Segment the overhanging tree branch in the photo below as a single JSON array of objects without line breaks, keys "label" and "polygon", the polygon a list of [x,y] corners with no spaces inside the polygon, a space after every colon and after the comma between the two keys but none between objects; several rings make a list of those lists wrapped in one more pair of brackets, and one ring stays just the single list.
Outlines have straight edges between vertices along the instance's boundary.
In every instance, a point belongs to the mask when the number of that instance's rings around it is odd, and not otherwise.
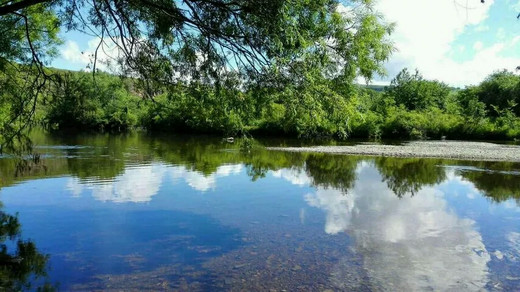
[{"label": "overhanging tree branch", "polygon": [[31,6],[38,4],[47,2],[51,2],[53,0],[22,0],[24,1],[17,2],[10,4],[2,6],[0,6],[0,16],[6,15]]}]

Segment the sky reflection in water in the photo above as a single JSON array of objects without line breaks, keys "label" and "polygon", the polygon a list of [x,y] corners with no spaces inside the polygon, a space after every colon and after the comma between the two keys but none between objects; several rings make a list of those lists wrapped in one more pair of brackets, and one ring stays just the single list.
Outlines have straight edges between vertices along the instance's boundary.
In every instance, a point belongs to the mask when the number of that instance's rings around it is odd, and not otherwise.
[{"label": "sky reflection in water", "polygon": [[34,241],[41,253],[49,254],[49,278],[63,289],[140,289],[207,290],[324,289],[473,291],[478,290],[508,290],[520,287],[520,222],[518,165],[505,163],[459,162],[440,160],[373,158],[270,152],[263,150],[244,153],[238,151],[238,146],[194,140],[171,145],[173,150],[165,151],[166,145],[157,141],[118,148],[108,145],[109,152],[89,143],[72,157],[65,146],[49,160],[46,173],[29,173],[25,177],[9,178],[9,161],[0,159],[3,181],[0,196],[6,213],[18,212],[24,236]]}]

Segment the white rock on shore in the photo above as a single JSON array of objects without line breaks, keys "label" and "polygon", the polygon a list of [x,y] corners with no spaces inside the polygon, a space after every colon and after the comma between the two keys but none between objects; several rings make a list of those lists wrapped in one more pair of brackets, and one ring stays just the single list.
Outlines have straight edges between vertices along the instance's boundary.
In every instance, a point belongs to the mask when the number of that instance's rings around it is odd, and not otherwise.
[{"label": "white rock on shore", "polygon": [[465,160],[502,161],[520,162],[520,146],[514,145],[497,144],[484,142],[443,141],[415,141],[405,143],[402,145],[388,145],[365,143],[352,146],[324,146],[302,147],[268,147],[267,149],[271,150],[297,152],[310,152],[357,155],[380,156],[405,157],[446,158],[450,159]]}]

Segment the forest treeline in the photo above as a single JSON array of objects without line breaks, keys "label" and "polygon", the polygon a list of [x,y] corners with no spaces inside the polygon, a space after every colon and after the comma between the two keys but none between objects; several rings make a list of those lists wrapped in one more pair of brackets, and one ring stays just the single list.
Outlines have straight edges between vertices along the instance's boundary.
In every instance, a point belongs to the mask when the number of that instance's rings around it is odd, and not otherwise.
[{"label": "forest treeline", "polygon": [[52,130],[121,132],[139,128],[155,132],[213,133],[222,135],[261,134],[290,136],[307,138],[328,137],[339,139],[355,138],[436,139],[444,136],[448,139],[520,139],[520,77],[509,71],[499,71],[490,75],[478,85],[460,89],[450,88],[447,84],[434,80],[426,80],[418,71],[412,72],[404,68],[384,90],[375,90],[370,87],[325,80],[311,84],[290,85],[285,88],[249,85],[245,87],[231,76],[219,84],[206,84],[199,82],[188,82],[165,86],[156,86],[152,98],[143,98],[136,79],[120,77],[101,72],[94,75],[90,73],[52,70],[54,78],[41,93],[41,102],[37,102],[36,123]]},{"label": "forest treeline", "polygon": [[[31,152],[27,132],[36,124],[53,130],[98,131],[124,131],[141,127],[149,131],[217,133],[226,135],[263,134],[301,137],[366,138],[402,138],[514,139],[519,137],[518,78],[511,72],[496,72],[477,86],[456,90],[441,82],[424,79],[418,72],[401,71],[384,91],[378,92],[356,84],[356,80],[370,80],[386,73],[384,66],[395,50],[391,35],[396,24],[387,22],[374,6],[374,1],[304,0],[227,1],[140,1],[47,0],[37,1],[14,0],[0,3],[0,51],[0,152]],[[70,72],[47,68],[59,54],[58,48],[65,40],[60,38],[60,31],[87,33],[97,45],[95,51],[87,53],[90,69],[97,73]],[[97,54],[115,46],[118,55],[102,61]],[[100,65],[115,70],[121,77],[99,72]]]}]

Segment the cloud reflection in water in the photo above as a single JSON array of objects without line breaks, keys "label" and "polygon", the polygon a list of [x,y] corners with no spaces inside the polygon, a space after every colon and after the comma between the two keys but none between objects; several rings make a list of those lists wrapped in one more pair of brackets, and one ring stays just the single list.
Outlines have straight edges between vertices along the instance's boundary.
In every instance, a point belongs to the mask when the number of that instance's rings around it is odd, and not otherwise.
[{"label": "cloud reflection in water", "polygon": [[215,172],[209,175],[205,175],[201,172],[190,170],[183,166],[169,167],[163,164],[157,163],[156,164],[136,166],[125,169],[124,173],[111,180],[90,179],[86,180],[81,180],[77,178],[70,178],[65,188],[75,197],[79,197],[84,190],[90,190],[94,199],[105,202],[123,203],[127,202],[140,203],[150,202],[153,196],[158,193],[164,179],[168,174],[176,184],[180,180],[184,181],[193,189],[198,191],[205,192],[216,187],[218,178],[239,174],[242,169],[242,165],[225,165],[219,166]]},{"label": "cloud reflection in water", "polygon": [[233,165],[225,165],[219,166],[215,172],[209,175],[205,175],[201,172],[195,171],[190,170],[183,166],[179,166],[171,168],[171,176],[175,182],[181,179],[185,181],[191,188],[198,191],[205,192],[216,187],[217,178],[222,177],[226,177],[232,175],[236,175],[242,171],[242,165],[240,164]]},{"label": "cloud reflection in water", "polygon": [[109,201],[117,203],[131,202],[138,203],[143,203],[151,201],[152,197],[159,191],[164,175],[167,169],[163,164],[152,164],[126,168],[124,173],[111,180],[91,180],[82,181],[76,178],[71,178],[67,184],[66,188],[76,197],[80,196],[83,190],[91,190],[94,199],[105,202]]},{"label": "cloud reflection in water", "polygon": [[[376,169],[365,164],[358,168],[358,179],[353,189],[346,194],[340,190],[318,187],[314,194],[309,194],[304,198],[310,206],[320,208],[326,212],[325,233],[334,234],[345,231],[356,241],[355,251],[362,255],[363,267],[368,277],[371,286],[384,289],[412,291],[430,289],[437,291],[453,290],[454,291],[483,289],[488,281],[488,269],[487,264],[491,259],[473,220],[460,218],[450,209],[443,193],[431,187],[423,188],[414,197],[406,196],[400,199],[392,192],[382,180]],[[352,283],[352,279],[337,277],[346,274],[339,271],[352,268],[347,260],[340,260],[333,274],[333,281],[340,288],[357,288],[360,283]]]}]

